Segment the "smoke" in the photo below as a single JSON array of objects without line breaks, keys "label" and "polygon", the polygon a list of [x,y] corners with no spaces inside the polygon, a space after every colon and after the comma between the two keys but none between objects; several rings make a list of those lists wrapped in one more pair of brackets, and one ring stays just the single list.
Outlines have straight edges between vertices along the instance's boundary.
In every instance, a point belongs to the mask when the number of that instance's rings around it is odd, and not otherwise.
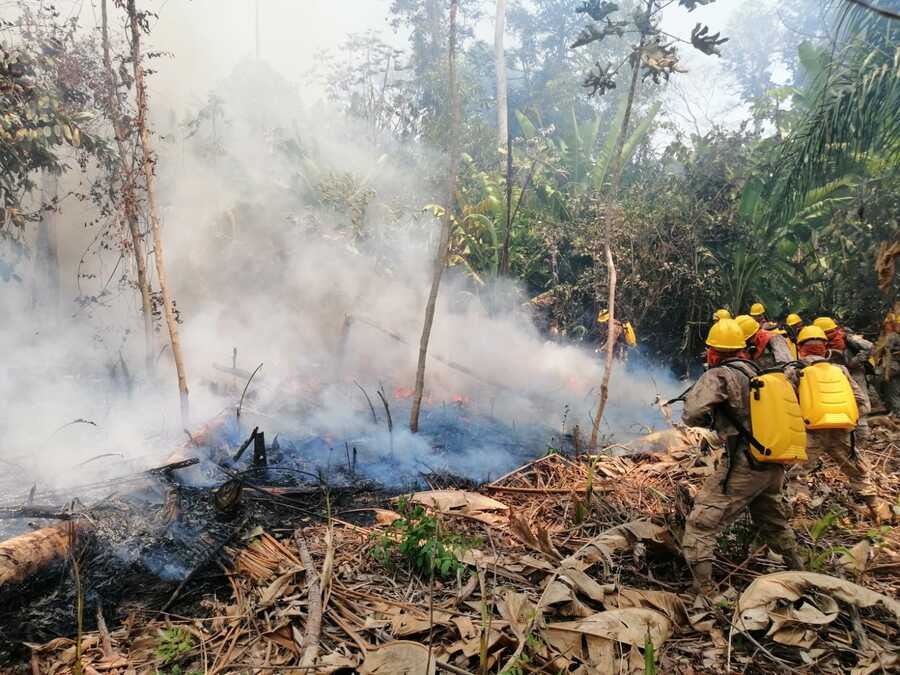
[{"label": "smoke", "polygon": [[[430,352],[426,381],[426,402],[421,435],[408,432],[409,403],[438,222],[428,205],[441,202],[444,159],[436,150],[402,147],[327,108],[262,61],[243,59],[218,81],[209,77],[219,46],[201,54],[202,39],[189,52],[192,93],[187,102],[173,91],[165,69],[152,101],[167,263],[180,317],[195,425],[236,404],[247,378],[223,372],[222,367],[250,371],[264,364],[247,391],[244,424],[229,430],[229,443],[239,444],[255,419],[270,440],[278,433],[283,456],[329,477],[343,470],[354,447],[357,471],[391,486],[413,483],[422,471],[447,470],[480,479],[496,476],[560,444],[576,425],[588,436],[603,360],[590,346],[549,341],[537,328],[524,291],[508,280],[482,282],[457,265],[447,272],[441,288]],[[180,423],[175,377],[163,326],[154,337],[153,373],[146,373],[138,293],[126,283],[103,286],[130,268],[114,251],[99,250],[86,258],[95,279],[81,279],[80,295],[102,300],[84,307],[75,304],[74,270],[95,233],[82,226],[91,216],[81,207],[65,209],[58,215],[64,299],[54,319],[31,296],[31,278],[3,286],[0,310],[8,319],[0,337],[0,349],[14,357],[0,366],[0,394],[7,403],[0,415],[0,460],[13,466],[18,479],[5,492],[18,497],[35,481],[44,489],[82,484],[161,462],[186,438]],[[614,371],[602,432],[623,441],[665,423],[650,402],[678,387],[670,375],[641,361],[639,353],[627,367]],[[392,433],[378,391],[382,391],[393,419]],[[165,30],[152,38],[167,49]],[[173,65],[180,69],[185,59],[176,52]]]}]

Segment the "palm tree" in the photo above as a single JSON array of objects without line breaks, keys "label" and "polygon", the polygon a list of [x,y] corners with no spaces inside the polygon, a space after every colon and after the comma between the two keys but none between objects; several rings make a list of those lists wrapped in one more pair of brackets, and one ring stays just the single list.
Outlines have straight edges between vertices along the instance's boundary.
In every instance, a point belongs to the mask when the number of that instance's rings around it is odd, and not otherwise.
[{"label": "palm tree", "polygon": [[[809,191],[840,174],[846,164],[875,151],[888,162],[900,160],[900,56],[900,21],[890,19],[857,4],[843,2],[836,8],[837,36],[830,62],[819,75],[818,94],[808,114],[784,144],[773,180],[772,214],[780,220],[788,220],[801,207]],[[900,8],[900,0],[888,0],[881,4],[886,9]]]}]

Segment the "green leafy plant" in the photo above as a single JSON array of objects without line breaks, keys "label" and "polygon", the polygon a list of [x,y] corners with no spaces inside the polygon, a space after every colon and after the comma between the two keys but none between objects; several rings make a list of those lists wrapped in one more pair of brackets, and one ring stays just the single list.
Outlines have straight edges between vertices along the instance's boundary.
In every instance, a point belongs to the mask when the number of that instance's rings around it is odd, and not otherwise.
[{"label": "green leafy plant", "polygon": [[161,630],[155,653],[156,658],[160,660],[163,666],[174,665],[178,670],[169,669],[170,675],[181,675],[181,668],[176,663],[183,659],[194,647],[194,639],[191,633],[178,627]]},{"label": "green leafy plant", "polygon": [[445,531],[435,516],[429,514],[421,505],[412,504],[403,497],[398,504],[398,511],[402,517],[394,521],[386,534],[381,535],[371,553],[374,559],[389,569],[393,567],[398,557],[406,563],[414,573],[424,577],[434,575],[444,579],[451,578],[465,569],[465,565],[459,560],[459,556],[466,550],[478,544],[477,540]]},{"label": "green leafy plant", "polygon": [[882,525],[878,527],[870,529],[866,532],[866,536],[872,544],[878,545],[880,544],[884,544],[887,536],[893,529],[893,527],[889,525]]},{"label": "green leafy plant", "polygon": [[588,472],[586,486],[583,501],[578,495],[573,496],[573,524],[579,525],[585,522],[590,516],[592,512],[593,489],[594,475],[594,462],[588,463]]},{"label": "green leafy plant", "polygon": [[809,531],[809,535],[813,542],[813,543],[817,543],[827,531],[831,529],[839,517],[838,513],[834,511],[831,511],[824,516],[816,521],[813,526]]},{"label": "green leafy plant", "polygon": [[648,629],[645,637],[644,650],[644,671],[645,675],[656,675],[657,671],[655,649]]},{"label": "green leafy plant", "polygon": [[824,546],[820,544],[824,535],[833,528],[842,515],[836,511],[831,511],[815,522],[808,532],[813,545],[806,550],[807,568],[811,571],[818,572],[824,569],[829,559],[836,554],[850,554],[850,550],[845,546]]},{"label": "green leafy plant", "polygon": [[501,675],[526,675],[526,673],[533,672],[534,668],[527,667],[532,663],[532,654],[536,652],[543,644],[542,639],[533,633],[530,633],[526,636],[525,647],[522,652],[510,666],[501,671]]}]

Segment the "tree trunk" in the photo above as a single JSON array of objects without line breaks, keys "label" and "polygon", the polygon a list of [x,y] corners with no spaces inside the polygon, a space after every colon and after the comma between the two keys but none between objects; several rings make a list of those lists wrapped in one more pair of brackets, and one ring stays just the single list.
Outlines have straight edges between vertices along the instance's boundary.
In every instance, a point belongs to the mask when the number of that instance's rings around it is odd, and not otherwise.
[{"label": "tree trunk", "polygon": [[[640,62],[642,50],[645,45],[646,36],[642,33],[640,38],[635,60],[632,64],[632,74],[629,91],[627,97],[625,114],[617,137],[613,155],[613,168],[610,193],[613,197],[617,196],[621,182],[623,167],[623,153],[628,131],[631,116],[639,82]],[[645,15],[645,22],[649,20],[652,14],[654,0],[648,0]]]},{"label": "tree trunk", "polygon": [[[611,250],[612,238],[612,213],[606,213],[605,236],[605,254],[608,273],[608,299],[609,325],[606,348],[607,356],[596,412],[593,422],[590,444],[590,448],[596,448],[600,426],[608,397],[608,386],[614,361],[614,349],[618,334],[615,322],[615,304],[616,272]],[[631,116],[639,82],[640,60],[645,41],[645,36],[642,32],[632,68],[632,76],[628,93],[625,113],[616,141],[613,157],[614,161],[610,193],[611,198],[615,199],[620,189],[623,169],[623,152]],[[645,15],[645,22],[649,21],[653,11],[654,0],[647,0]]]},{"label": "tree trunk", "polygon": [[60,279],[58,249],[58,219],[57,202],[59,177],[48,172],[43,172],[42,181],[43,187],[41,196],[43,211],[38,227],[35,248],[32,305],[42,318],[42,322],[55,326],[59,313]]},{"label": "tree trunk", "polygon": [[[503,241],[499,263],[499,275],[508,275],[509,271],[509,254],[511,235],[512,222],[515,214],[512,209],[513,155],[512,140],[507,128],[507,133],[506,174],[506,208]],[[520,195],[520,202],[525,190],[528,186],[524,186]]]},{"label": "tree trunk", "polygon": [[608,292],[608,304],[609,318],[606,347],[606,363],[601,386],[596,413],[594,417],[590,442],[590,448],[595,449],[597,445],[600,425],[608,397],[608,387],[614,360],[614,352],[615,344],[618,338],[618,330],[615,323],[615,294],[617,277],[610,246],[611,221],[610,214],[607,213],[605,255],[609,275]]},{"label": "tree trunk", "polygon": [[173,304],[168,286],[155,185],[155,158],[151,147],[147,116],[148,104],[144,69],[141,60],[140,33],[141,27],[134,0],[127,0],[127,9],[130,21],[132,62],[137,100],[137,128],[143,155],[141,163],[145,181],[151,233],[153,241],[155,266],[162,300],[164,318],[168,329],[173,357],[175,363],[180,397],[182,422],[186,429],[189,423],[189,394],[177,323]]},{"label": "tree trunk", "polygon": [[504,45],[506,10],[506,0],[497,0],[496,4],[494,45],[495,51],[496,85],[497,118],[498,134],[498,149],[506,146],[508,137],[507,73]]},{"label": "tree trunk", "polygon": [[139,227],[135,189],[134,173],[127,158],[134,155],[128,153],[125,141],[128,135],[123,118],[123,104],[119,93],[117,80],[111,62],[108,27],[107,0],[102,0],[101,7],[103,58],[108,91],[106,99],[107,114],[113,126],[119,155],[119,176],[122,192],[122,211],[129,230],[137,274],[137,286],[140,294],[144,329],[146,371],[151,372],[154,365],[152,314],[150,287],[147,271],[143,237]]},{"label": "tree trunk", "polygon": [[86,520],[78,519],[23,534],[0,543],[0,590],[4,590],[7,585],[23,582],[49,566],[53,562],[63,559],[69,552],[75,536],[87,532],[89,525]]},{"label": "tree trunk", "polygon": [[420,410],[424,389],[424,377],[428,346],[433,323],[438,293],[443,272],[447,262],[450,234],[452,213],[457,185],[459,158],[458,132],[460,113],[460,103],[456,80],[456,24],[458,9],[458,0],[451,0],[450,5],[449,43],[448,56],[449,61],[448,80],[451,101],[450,156],[450,165],[446,208],[442,220],[440,237],[434,260],[432,283],[426,307],[424,323],[420,341],[419,352],[409,429],[414,433],[418,432]]},{"label": "tree trunk", "polygon": [[506,276],[509,272],[509,250],[512,222],[512,180],[513,168],[512,141],[509,129],[507,70],[505,55],[504,43],[507,0],[497,0],[495,18],[495,54],[498,148],[506,147],[505,167],[506,175],[506,203],[505,226],[498,273]]}]

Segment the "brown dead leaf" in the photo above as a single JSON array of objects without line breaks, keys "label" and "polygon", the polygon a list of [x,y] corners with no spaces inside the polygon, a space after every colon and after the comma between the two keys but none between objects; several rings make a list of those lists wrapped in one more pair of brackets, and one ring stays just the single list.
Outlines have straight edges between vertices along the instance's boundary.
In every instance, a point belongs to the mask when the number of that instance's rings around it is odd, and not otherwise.
[{"label": "brown dead leaf", "polygon": [[569,580],[577,589],[588,597],[597,602],[604,602],[607,593],[615,589],[613,584],[601,585],[583,571],[574,566],[569,566],[568,559],[563,561],[559,570],[559,575]]},{"label": "brown dead leaf", "polygon": [[673,551],[677,549],[668,530],[664,527],[645,520],[640,520],[623,524],[609,529],[596,536],[574,554],[563,560],[561,564],[568,567],[574,566],[573,562],[585,560],[593,564],[600,562],[604,563],[608,569],[612,567],[611,553],[632,548],[635,544],[640,543],[662,547]]},{"label": "brown dead leaf", "polygon": [[462,615],[457,615],[452,618],[452,622],[456,627],[461,638],[467,639],[478,635],[478,630],[475,626],[474,622],[469,617]]},{"label": "brown dead leaf", "polygon": [[536,611],[535,606],[524,593],[515,592],[511,589],[503,589],[500,600],[496,605],[502,617],[508,622],[511,629],[519,641],[523,641]]},{"label": "brown dead leaf", "polygon": [[379,610],[379,614],[385,614],[389,619],[390,628],[393,635],[399,637],[405,637],[429,630],[432,625],[444,626],[449,625],[452,615],[440,610],[434,610],[430,620],[427,612],[410,612],[394,606],[388,606],[386,610]]},{"label": "brown dead leaf", "polygon": [[298,572],[303,571],[302,568],[292,570],[280,575],[264,589],[260,593],[259,607],[266,608],[274,604],[276,600],[286,594],[290,587],[290,583],[294,576]]},{"label": "brown dead leaf", "polygon": [[336,652],[318,658],[316,672],[333,672],[338,670],[351,669],[355,668],[358,664],[358,660]]},{"label": "brown dead leaf", "polygon": [[839,560],[840,564],[847,569],[857,574],[861,574],[867,570],[871,549],[871,542],[867,539],[863,539],[851,548],[849,552],[843,554]]},{"label": "brown dead leaf", "polygon": [[573,590],[569,585],[558,579],[552,579],[549,588],[545,589],[542,595],[542,604],[545,606],[551,606],[565,602],[571,602],[574,598]]},{"label": "brown dead leaf", "polygon": [[562,557],[550,539],[549,532],[544,528],[539,526],[534,530],[523,517],[513,511],[509,517],[509,527],[511,532],[523,543],[534,550],[542,553],[546,555],[552,560],[560,560]]},{"label": "brown dead leaf", "polygon": [[300,654],[300,649],[294,638],[291,624],[287,622],[272,630],[264,633],[263,632],[262,637],[296,654]]},{"label": "brown dead leaf", "polygon": [[358,671],[363,675],[434,675],[436,667],[436,658],[433,653],[429,654],[428,648],[420,643],[408,641],[394,641],[383,644],[379,648],[367,652],[365,660]]},{"label": "brown dead leaf", "polygon": [[683,603],[676,594],[664,591],[620,588],[608,600],[614,602],[618,608],[623,609],[629,607],[640,607],[657,610],[663,613],[672,621],[674,625],[683,628],[691,625]]},{"label": "brown dead leaf", "polygon": [[900,655],[887,653],[880,653],[874,654],[865,659],[865,663],[861,663],[851,671],[851,675],[872,675],[876,673],[882,673],[896,672],[898,667],[900,667]]},{"label": "brown dead leaf", "polygon": [[375,523],[381,525],[390,525],[395,521],[402,518],[402,515],[393,510],[374,508],[372,510],[375,519]]},{"label": "brown dead leaf", "polygon": [[786,571],[757,577],[740,596],[735,611],[736,622],[748,630],[758,630],[766,627],[769,622],[767,610],[763,616],[753,610],[773,608],[778,601],[793,603],[812,590],[829,595],[843,602],[862,608],[881,605],[900,620],[900,602],[885,595],[880,594],[852,582],[823,574],[808,572]]},{"label": "brown dead leaf", "polygon": [[579,621],[555,623],[547,625],[547,631],[551,633],[560,631],[591,635],[623,643],[643,647],[648,634],[655,648],[659,647],[672,635],[672,623],[664,613],[653,610],[641,608],[628,608],[602,611]]},{"label": "brown dead leaf", "polygon": [[689,449],[697,446],[693,438],[678,428],[673,428],[651,433],[640,437],[626,444],[632,453],[643,454],[663,455],[670,452]]},{"label": "brown dead leaf", "polygon": [[409,498],[412,503],[420,504],[444,514],[462,514],[489,524],[497,524],[506,521],[505,513],[509,511],[508,506],[487,496],[474,492],[455,490],[433,490],[415,493]]},{"label": "brown dead leaf", "polygon": [[773,641],[780,644],[799,647],[803,649],[809,649],[816,641],[818,636],[815,631],[794,626],[795,627],[785,627],[769,635]]},{"label": "brown dead leaf", "polygon": [[[461,639],[453,643],[447,647],[447,653],[452,654],[460,651],[467,659],[479,654],[481,647],[481,627],[477,625],[475,634]],[[505,637],[502,631],[502,627],[496,625],[495,621],[491,626],[490,632],[487,635],[486,643],[489,650],[503,638]]]}]

